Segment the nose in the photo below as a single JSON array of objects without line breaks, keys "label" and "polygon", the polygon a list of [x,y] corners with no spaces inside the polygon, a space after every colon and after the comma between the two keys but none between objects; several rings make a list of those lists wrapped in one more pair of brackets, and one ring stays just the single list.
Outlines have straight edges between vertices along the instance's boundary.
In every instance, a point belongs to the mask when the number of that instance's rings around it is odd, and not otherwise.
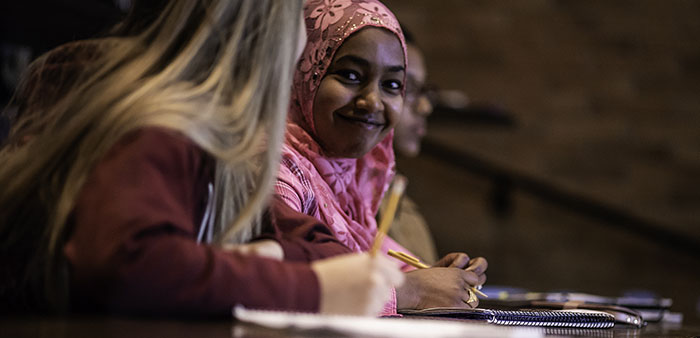
[{"label": "nose", "polygon": [[355,105],[357,109],[365,112],[368,114],[372,114],[383,111],[384,106],[379,89],[377,85],[369,85],[364,88],[357,97],[355,101]]}]

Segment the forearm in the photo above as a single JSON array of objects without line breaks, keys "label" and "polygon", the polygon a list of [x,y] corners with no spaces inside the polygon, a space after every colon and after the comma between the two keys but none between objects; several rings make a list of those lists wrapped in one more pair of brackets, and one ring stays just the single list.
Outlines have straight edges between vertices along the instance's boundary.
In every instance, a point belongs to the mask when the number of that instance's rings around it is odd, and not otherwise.
[{"label": "forearm", "polygon": [[166,315],[210,316],[214,315],[229,316],[232,307],[237,303],[252,308],[270,308],[312,312],[318,311],[319,295],[318,281],[308,265],[279,262],[263,258],[222,251],[206,245],[198,245],[190,239],[168,236],[142,239],[120,245],[110,254],[97,254],[85,246],[69,244],[66,248],[66,253],[71,269],[72,297],[80,307],[97,307],[109,312]]},{"label": "forearm", "polygon": [[313,217],[301,213],[293,209],[280,198],[276,197],[271,200],[268,217],[270,221],[261,238],[272,239],[280,244],[284,252],[284,260],[307,262],[353,252],[334,237],[329,227]]}]

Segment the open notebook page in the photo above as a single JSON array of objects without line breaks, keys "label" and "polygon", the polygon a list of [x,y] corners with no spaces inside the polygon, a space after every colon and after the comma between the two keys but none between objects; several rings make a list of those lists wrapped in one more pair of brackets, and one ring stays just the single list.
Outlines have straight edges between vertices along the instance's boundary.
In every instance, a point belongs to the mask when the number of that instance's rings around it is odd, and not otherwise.
[{"label": "open notebook page", "polygon": [[376,337],[542,337],[542,331],[536,329],[524,327],[503,327],[477,323],[423,319],[395,318],[383,318],[352,316],[322,315],[316,314],[270,311],[245,309],[239,306],[233,310],[234,317],[241,321],[275,329],[314,330],[329,330],[342,335]]}]

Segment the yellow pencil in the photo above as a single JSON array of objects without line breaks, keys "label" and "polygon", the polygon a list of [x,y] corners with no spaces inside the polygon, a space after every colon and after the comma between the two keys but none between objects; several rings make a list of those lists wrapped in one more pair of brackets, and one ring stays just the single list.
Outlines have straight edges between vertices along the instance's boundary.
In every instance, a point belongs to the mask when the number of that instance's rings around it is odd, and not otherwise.
[{"label": "yellow pencil", "polygon": [[389,251],[388,249],[388,255],[398,259],[405,263],[409,264],[410,265],[419,269],[422,269],[429,268],[429,266],[421,262],[418,259],[407,254],[402,252],[398,252],[390,249]]},{"label": "yellow pencil", "polygon": [[390,191],[390,194],[386,209],[381,219],[376,237],[372,246],[369,252],[371,256],[375,256],[381,245],[390,227],[393,222],[399,201],[404,191],[406,184],[406,178],[400,175],[396,175]]},{"label": "yellow pencil", "polygon": [[[418,259],[403,252],[398,252],[390,249],[388,251],[388,255],[397,259],[401,260],[401,261],[419,269],[429,268],[429,266],[423,263]],[[475,287],[471,287],[472,291],[480,296],[488,298],[488,296],[479,290]]]}]

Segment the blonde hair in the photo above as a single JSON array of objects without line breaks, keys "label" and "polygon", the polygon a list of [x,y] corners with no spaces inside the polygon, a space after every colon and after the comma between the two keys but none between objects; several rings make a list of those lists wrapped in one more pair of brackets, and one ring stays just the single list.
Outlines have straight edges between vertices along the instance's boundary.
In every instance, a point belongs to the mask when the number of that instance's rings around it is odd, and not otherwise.
[{"label": "blonde hair", "polygon": [[185,135],[216,160],[215,189],[216,203],[214,217],[216,242],[241,242],[260,232],[260,215],[273,184],[283,135],[298,37],[300,33],[301,0],[177,0],[169,1],[162,14],[140,34],[117,38],[106,38],[93,41],[101,55],[70,89],[65,97],[45,110],[30,111],[16,123],[10,144],[28,137],[23,131],[30,130],[34,133],[25,144],[15,147],[5,147],[0,153],[0,252],[8,260],[18,260],[22,252],[31,253],[30,262],[18,263],[24,272],[17,284],[31,287],[39,302],[45,301],[55,307],[65,306],[67,286],[61,278],[62,245],[70,234],[66,225],[76,199],[92,168],[118,140],[131,131],[148,126],[169,128]]}]

